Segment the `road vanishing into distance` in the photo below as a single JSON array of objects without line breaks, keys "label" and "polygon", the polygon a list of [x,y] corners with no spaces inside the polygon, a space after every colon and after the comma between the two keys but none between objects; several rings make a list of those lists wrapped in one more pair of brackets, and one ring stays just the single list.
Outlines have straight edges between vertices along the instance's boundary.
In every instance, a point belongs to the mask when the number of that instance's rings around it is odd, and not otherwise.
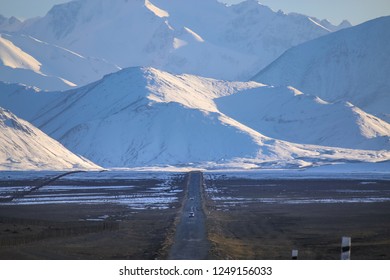
[{"label": "road vanishing into distance", "polygon": [[169,259],[182,260],[197,260],[208,259],[208,254],[210,245],[207,237],[205,221],[206,220],[202,205],[202,194],[203,174],[200,172],[189,172],[187,194],[184,199],[180,220],[177,226],[174,238],[174,241],[168,256]]},{"label": "road vanishing into distance", "polygon": [[[236,177],[232,174],[208,174],[205,182],[203,173],[194,171],[186,174],[184,179],[181,174],[155,174],[116,172],[81,174],[62,178],[73,173],[31,173],[13,178],[4,173],[0,178],[0,259],[153,259],[160,258],[177,260],[230,259],[291,259],[292,248],[299,249],[299,259],[309,260],[320,259],[340,259],[340,242],[342,236],[352,237],[352,259],[390,260],[389,230],[390,226],[390,186],[387,174],[377,179],[375,173],[367,178],[273,178],[274,174],[244,177]],[[212,243],[208,238],[208,232],[218,232],[219,238]],[[213,204],[209,210],[205,208],[205,197]],[[171,248],[164,247],[168,240]]]}]

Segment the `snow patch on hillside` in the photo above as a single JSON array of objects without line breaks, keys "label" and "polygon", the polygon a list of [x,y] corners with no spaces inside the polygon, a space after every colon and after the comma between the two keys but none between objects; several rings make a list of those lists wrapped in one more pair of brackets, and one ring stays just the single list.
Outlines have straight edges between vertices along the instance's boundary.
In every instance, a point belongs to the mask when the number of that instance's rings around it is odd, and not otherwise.
[{"label": "snow patch on hillside", "polygon": [[11,41],[7,40],[0,34],[0,59],[4,66],[10,67],[15,69],[16,68],[28,69],[36,72],[40,73],[41,63],[34,58],[30,55],[26,53],[12,43]]},{"label": "snow patch on hillside", "polygon": [[161,18],[168,17],[169,17],[169,13],[168,12],[163,10],[152,4],[149,0],[145,0],[145,6],[150,10],[157,16]]}]

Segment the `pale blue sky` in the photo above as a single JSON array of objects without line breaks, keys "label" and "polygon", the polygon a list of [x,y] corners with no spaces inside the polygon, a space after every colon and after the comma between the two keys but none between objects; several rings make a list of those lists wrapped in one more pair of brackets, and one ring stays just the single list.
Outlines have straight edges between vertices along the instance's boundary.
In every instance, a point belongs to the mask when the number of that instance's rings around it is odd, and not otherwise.
[{"label": "pale blue sky", "polygon": [[[277,10],[281,9],[286,12],[296,12],[320,18],[326,18],[338,25],[341,20],[346,19],[350,20],[354,25],[383,15],[390,15],[390,0],[260,0],[260,2],[271,7],[272,9]],[[22,19],[38,16],[43,16],[54,4],[59,3],[68,2],[68,0],[0,0],[0,14],[7,16],[15,16]],[[237,3],[243,0],[220,0],[218,1],[229,3]]]}]

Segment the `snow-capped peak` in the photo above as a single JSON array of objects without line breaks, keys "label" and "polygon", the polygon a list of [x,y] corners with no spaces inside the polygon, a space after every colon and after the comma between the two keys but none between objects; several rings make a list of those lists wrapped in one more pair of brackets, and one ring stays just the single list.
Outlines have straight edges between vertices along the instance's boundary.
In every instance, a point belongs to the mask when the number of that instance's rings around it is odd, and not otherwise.
[{"label": "snow-capped peak", "polygon": [[389,120],[388,115],[390,111],[390,95],[388,94],[390,86],[390,53],[389,49],[390,41],[390,16],[375,19],[353,27],[341,30],[302,44],[290,49],[279,58],[255,76],[254,80],[274,85],[292,86],[299,89],[308,94],[316,95],[329,102],[343,101],[352,103],[365,111],[385,120]]},{"label": "snow-capped peak", "polygon": [[215,0],[134,0],[130,1],[118,0],[85,0],[56,5],[52,8],[45,17],[23,28],[23,32],[45,42],[61,46],[84,56],[101,58],[123,68],[138,66],[153,67],[178,74],[186,73],[226,80],[246,80],[255,74],[259,67],[264,67],[292,46],[323,35],[330,32],[315,21],[311,22],[307,16],[277,13],[253,0],[249,0],[235,5],[227,6]]},{"label": "snow-capped peak", "polygon": [[[390,158],[389,152],[373,150],[388,147],[389,124],[340,103],[332,104],[323,102],[314,96],[307,95],[291,87],[274,87],[254,82],[229,82],[190,75],[176,75],[152,68],[135,67],[122,70],[116,73],[105,76],[102,80],[78,89],[56,94],[50,93],[35,95],[38,104],[35,105],[37,114],[30,117],[34,124],[56,139],[60,140],[67,148],[105,167],[129,167],[147,165],[172,164],[176,165],[193,163],[204,164],[208,162],[219,164],[234,161],[251,163],[251,166],[275,164],[280,167],[287,164],[306,165],[319,161],[336,160],[363,160],[376,161]],[[373,149],[369,151],[344,149],[349,147]],[[306,144],[297,144],[276,139],[277,137]],[[22,100],[28,97],[20,94],[13,100]],[[13,93],[6,93],[5,100],[13,98]],[[333,147],[311,146],[319,143]]]}]

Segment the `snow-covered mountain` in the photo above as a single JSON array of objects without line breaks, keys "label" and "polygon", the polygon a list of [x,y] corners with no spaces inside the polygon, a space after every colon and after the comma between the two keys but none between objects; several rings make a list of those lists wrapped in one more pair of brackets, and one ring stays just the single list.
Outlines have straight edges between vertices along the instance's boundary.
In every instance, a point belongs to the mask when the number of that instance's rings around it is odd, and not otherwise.
[{"label": "snow-covered mountain", "polygon": [[[263,94],[262,91],[268,91],[268,95],[276,94],[273,89],[255,82],[228,82],[188,75],[175,75],[151,68],[136,68],[125,69],[119,72],[106,76],[101,80],[81,88],[61,93],[37,92],[30,88],[21,94],[22,86],[2,85],[4,92],[9,91],[0,101],[12,107],[15,112],[19,112],[20,101],[26,98],[31,101],[36,97],[35,108],[36,115],[28,118],[31,122],[72,151],[83,156],[104,167],[126,167],[152,165],[186,165],[191,164],[211,166],[216,165],[250,167],[269,165],[286,166],[291,164],[298,166],[333,161],[378,161],[390,159],[390,151],[354,150],[297,144],[276,139],[263,135],[261,129],[247,126],[231,116],[225,99],[255,94]],[[290,107],[283,107],[291,112],[299,102],[292,102]],[[250,108],[256,105],[245,102],[242,106]],[[310,128],[306,128],[306,135],[310,134]],[[311,102],[305,102],[309,106],[315,106]],[[352,121],[346,125],[353,125]]]},{"label": "snow-covered mountain", "polygon": [[52,102],[53,102],[62,96],[60,92],[48,92],[40,90],[39,88],[27,86],[19,84],[12,84],[8,83],[0,82],[0,106],[4,108],[9,110],[14,113],[19,117],[23,119],[31,122],[32,118],[40,112]]},{"label": "snow-covered mountain", "polygon": [[36,86],[46,90],[61,90],[89,83],[97,80],[103,77],[103,75],[119,70],[120,68],[99,59],[86,58],[63,48],[40,41],[32,37],[24,35],[10,35],[4,33],[0,35],[0,72],[1,80],[6,82],[21,83],[32,86]]},{"label": "snow-covered mountain", "polygon": [[247,79],[254,75],[260,67],[264,67],[290,47],[314,38],[330,33],[332,28],[323,26],[309,17],[297,14],[285,14],[281,12],[275,12],[253,0],[248,0],[236,5],[227,6],[215,0],[134,0],[130,1],[120,0],[80,0],[54,6],[45,16],[20,29],[21,33],[28,34],[45,42],[61,46],[85,56],[101,58],[121,67],[138,66],[150,66],[176,73],[185,73],[230,80]]},{"label": "snow-covered mountain", "polygon": [[334,32],[337,31],[347,28],[352,27],[352,24],[347,20],[343,20],[340,24],[336,26],[331,23],[326,19],[321,20],[315,17],[313,17],[309,18],[317,23],[330,31]]},{"label": "snow-covered mountain", "polygon": [[[383,18],[352,28],[347,21],[335,26],[325,20],[292,13],[275,12],[253,0],[248,0],[236,5],[227,6],[215,0],[80,0],[54,6],[45,17],[23,22],[0,18],[0,106],[28,121],[71,151],[105,167],[129,167],[162,165],[242,168],[307,166],[350,161],[376,162],[390,160],[390,124],[383,119],[389,112],[389,81],[389,18]],[[3,109],[0,116],[2,149],[0,157],[6,168],[46,168],[50,164],[64,168],[94,166],[51,142],[33,127]],[[256,82],[231,82],[250,78],[284,52],[282,56],[256,76]],[[45,147],[57,152],[52,156]],[[75,87],[64,92],[44,90],[62,90]],[[31,165],[26,167],[26,157]]]},{"label": "snow-covered mountain", "polygon": [[388,121],[390,121],[390,16],[369,21],[358,26],[342,30],[295,47],[287,51],[278,59],[259,73],[252,79],[269,84],[286,86],[290,85],[301,90],[306,93],[316,95],[329,102],[342,101],[350,102],[368,112]]},{"label": "snow-covered mountain", "polygon": [[105,77],[100,81],[77,90],[64,93],[64,97],[55,101],[32,121],[38,126],[71,150],[107,167],[137,166],[159,164],[183,164],[191,162],[216,161],[238,157],[255,156],[259,151],[259,144],[266,138],[225,116],[217,111],[211,99],[212,95],[221,96],[230,94],[241,89],[253,87],[257,83],[229,83],[189,76],[176,76],[151,68],[130,68]]},{"label": "snow-covered mountain", "polygon": [[20,20],[15,17],[13,17],[7,18],[0,14],[0,31],[12,32],[17,31],[21,29],[23,24],[22,23]]},{"label": "snow-covered mountain", "polygon": [[[275,12],[268,7],[261,4],[256,0],[248,0],[227,7],[213,0],[200,1],[192,0],[151,0],[158,6],[169,12],[169,16],[168,20],[173,23],[188,26],[203,37],[204,39],[217,45],[226,47],[242,53],[253,55],[255,60],[255,64],[265,66],[269,64],[286,50],[293,46],[312,39],[327,34],[337,28],[327,21],[329,29],[307,16],[295,13],[286,14],[281,11]],[[252,65],[248,65],[248,70],[253,71]],[[340,28],[344,28],[348,26],[343,24]]]},{"label": "snow-covered mountain", "polygon": [[357,107],[345,102],[333,103],[326,102],[317,97],[305,94],[293,88],[264,86],[239,94],[232,95],[215,100],[219,110],[240,122],[263,134],[274,138],[296,143],[338,147],[353,149],[390,150],[390,124],[372,115],[366,113]]},{"label": "snow-covered mountain", "polygon": [[99,167],[87,160],[73,154],[60,144],[29,123],[17,117],[9,111],[0,107],[0,170],[31,170],[40,169],[53,170],[76,169],[98,169]]},{"label": "snow-covered mountain", "polygon": [[2,81],[38,86],[42,88],[51,90],[58,89],[68,89],[76,85],[68,81],[54,76],[48,76],[40,71],[41,63],[33,57],[16,46],[8,40],[0,36],[0,72]]}]

